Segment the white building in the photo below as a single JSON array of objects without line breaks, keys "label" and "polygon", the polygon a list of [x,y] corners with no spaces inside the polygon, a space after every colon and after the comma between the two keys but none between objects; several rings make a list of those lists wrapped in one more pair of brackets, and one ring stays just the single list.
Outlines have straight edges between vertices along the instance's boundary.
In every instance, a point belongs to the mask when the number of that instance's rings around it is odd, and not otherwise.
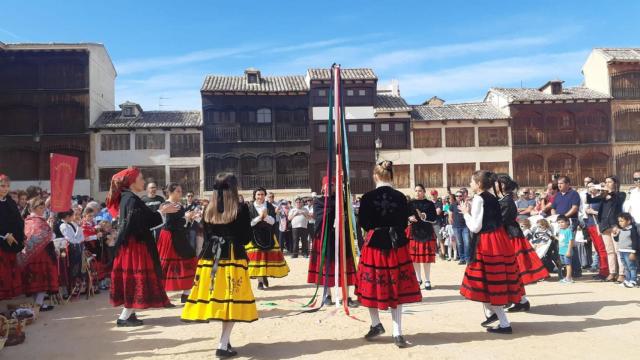
[{"label": "white building", "polygon": [[441,101],[428,105],[412,106],[411,121],[411,149],[380,151],[380,158],[393,161],[394,168],[403,169],[400,173],[405,175],[406,179],[398,179],[402,189],[409,193],[416,184],[422,184],[426,187],[444,190],[447,186],[456,187],[468,187],[471,174],[476,170],[483,169],[506,173],[512,173],[511,131],[509,118],[489,103],[467,103],[443,105]]},{"label": "white building", "polygon": [[111,111],[103,112],[99,119],[91,126],[93,133],[91,138],[93,163],[91,178],[93,179],[91,193],[94,198],[104,199],[109,188],[111,177],[117,172],[130,166],[140,167],[147,181],[153,181],[162,186],[169,182],[181,183],[184,191],[193,191],[201,194],[203,189],[202,175],[202,119],[200,111],[143,111],[139,104],[127,102],[120,105],[121,111]]}]

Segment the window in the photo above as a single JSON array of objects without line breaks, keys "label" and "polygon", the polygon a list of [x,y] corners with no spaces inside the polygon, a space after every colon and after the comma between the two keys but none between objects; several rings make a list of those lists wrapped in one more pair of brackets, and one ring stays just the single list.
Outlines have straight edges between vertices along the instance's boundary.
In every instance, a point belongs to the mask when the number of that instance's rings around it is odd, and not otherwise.
[{"label": "window", "polygon": [[414,172],[415,184],[422,184],[426,187],[443,187],[443,164],[416,164],[414,167]]},{"label": "window", "polygon": [[475,163],[456,163],[452,164],[447,164],[447,180],[448,186],[459,187],[468,187],[470,182],[471,177],[475,169]]},{"label": "window", "polygon": [[361,96],[366,96],[366,89],[362,89],[358,90],[358,95]]},{"label": "window", "polygon": [[405,131],[404,130],[404,123],[395,123],[394,126],[394,131],[399,132]]},{"label": "window", "polygon": [[386,123],[382,123],[384,124],[381,124],[381,131],[384,132],[389,132],[390,130],[390,124]]},{"label": "window", "polygon": [[130,150],[130,134],[101,134],[100,138],[101,146],[101,151],[129,150]]},{"label": "window", "polygon": [[182,191],[185,196],[187,192],[192,191],[197,194],[199,193],[200,185],[200,167],[180,168],[175,168],[171,167],[170,170],[170,178],[172,182],[176,182],[181,185]]},{"label": "window", "polygon": [[317,91],[317,95],[320,97],[326,97],[327,95],[327,90],[325,89],[318,89]]},{"label": "window", "polygon": [[438,129],[416,129],[413,131],[414,141],[414,148],[435,148],[442,147],[442,142],[441,129],[437,128]]},{"label": "window", "polygon": [[135,115],[134,114],[133,107],[127,106],[123,108],[123,116],[127,117],[131,117]]},{"label": "window", "polygon": [[252,84],[256,84],[258,83],[258,79],[257,74],[248,74],[248,83]]},{"label": "window", "polygon": [[123,168],[101,168],[98,170],[99,174],[99,191],[103,192],[108,191],[110,190],[110,186],[112,177],[117,173],[125,169]]},{"label": "window", "polygon": [[170,134],[170,157],[196,157],[200,156],[200,134],[195,133],[193,134]]},{"label": "window", "polygon": [[509,174],[509,162],[481,162],[480,165],[480,169],[485,170],[486,170],[499,174]]},{"label": "window", "polygon": [[357,126],[358,128],[357,124],[349,124],[348,127],[348,131],[351,132],[357,132]]},{"label": "window", "polygon": [[231,124],[236,122],[236,112],[233,110],[219,111],[221,110],[207,110],[205,113],[205,123],[213,123],[222,124],[227,123]]},{"label": "window", "polygon": [[271,123],[271,110],[267,108],[262,108],[257,111],[257,123],[260,124],[267,124]]},{"label": "window", "polygon": [[273,159],[271,156],[265,155],[267,156],[260,156],[257,161],[257,165],[258,171],[259,173],[272,172],[273,168]]},{"label": "window", "polygon": [[370,124],[362,124],[362,132],[372,132],[372,125]]},{"label": "window", "polygon": [[447,147],[474,147],[475,143],[474,128],[470,127],[463,128],[445,128],[446,144]]},{"label": "window", "polygon": [[410,170],[409,165],[393,165],[394,184],[396,188],[410,188]]},{"label": "window", "polygon": [[347,89],[347,96],[354,96],[354,91],[353,89],[349,89],[348,91]]},{"label": "window", "polygon": [[319,125],[318,128],[318,132],[321,133],[326,133],[327,131],[327,125]]},{"label": "window", "polygon": [[508,127],[481,127],[478,129],[479,139],[479,146],[508,146]]},{"label": "window", "polygon": [[146,183],[155,182],[158,186],[158,188],[163,188],[166,184],[165,166],[152,166],[150,167],[138,167],[140,170],[144,178]]},{"label": "window", "polygon": [[136,150],[161,150],[165,148],[165,134],[135,134],[135,146]]}]

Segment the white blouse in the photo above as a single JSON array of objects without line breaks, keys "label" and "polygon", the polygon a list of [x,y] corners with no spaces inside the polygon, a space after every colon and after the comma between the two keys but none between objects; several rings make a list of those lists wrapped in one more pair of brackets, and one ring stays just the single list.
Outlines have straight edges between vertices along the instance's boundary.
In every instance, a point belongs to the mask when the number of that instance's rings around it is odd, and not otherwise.
[{"label": "white blouse", "polygon": [[[255,209],[259,215],[251,220],[251,226],[255,226],[256,225],[261,221],[262,221],[260,215],[263,211],[268,211],[267,208],[267,201],[262,204],[258,204],[258,203],[254,201],[253,205]],[[268,215],[264,218],[264,221],[271,225],[275,224],[275,220],[272,216]]]},{"label": "white blouse", "polygon": [[477,193],[473,198],[471,206],[470,214],[464,214],[464,219],[469,230],[474,233],[478,233],[482,228],[482,224],[484,207],[483,206],[484,202],[482,197]]},{"label": "white blouse", "polygon": [[[72,228],[72,225],[63,221],[63,222],[60,226],[60,231],[64,237],[69,243],[74,244],[79,244],[84,241],[84,237],[82,227],[74,223]],[[74,229],[75,226],[75,231]]]}]

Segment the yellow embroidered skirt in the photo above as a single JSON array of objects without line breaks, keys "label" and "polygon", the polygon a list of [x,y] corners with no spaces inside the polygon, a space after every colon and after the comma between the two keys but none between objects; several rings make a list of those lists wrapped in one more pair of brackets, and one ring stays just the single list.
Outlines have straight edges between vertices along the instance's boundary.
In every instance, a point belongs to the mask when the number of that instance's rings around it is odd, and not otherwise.
[{"label": "yellow embroidered skirt", "polygon": [[213,264],[213,260],[200,259],[198,263],[194,284],[188,299],[183,309],[181,320],[189,322],[207,322],[212,320],[240,322],[252,322],[258,319],[258,313],[247,270],[247,260],[235,260],[231,253],[231,260],[220,260],[213,287],[211,292],[211,272]]},{"label": "yellow embroidered skirt", "polygon": [[254,242],[251,242],[245,246],[246,251],[249,259],[248,268],[250,278],[265,277],[281,278],[288,275],[289,269],[279,245],[278,241],[274,238],[274,247],[270,250],[262,250],[255,246]]}]

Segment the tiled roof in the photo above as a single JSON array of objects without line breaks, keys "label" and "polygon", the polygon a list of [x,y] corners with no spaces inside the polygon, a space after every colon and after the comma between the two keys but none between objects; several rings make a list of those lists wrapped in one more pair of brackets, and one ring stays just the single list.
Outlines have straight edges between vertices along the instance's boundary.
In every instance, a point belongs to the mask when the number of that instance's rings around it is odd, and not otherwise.
[{"label": "tiled roof", "polygon": [[378,94],[376,97],[375,106],[375,111],[380,112],[407,112],[413,110],[406,102],[403,98],[399,96],[387,95]]},{"label": "tiled roof", "polygon": [[[357,68],[353,69],[341,68],[341,75],[343,80],[377,80],[377,77],[373,70],[368,68]],[[331,74],[330,69],[326,69],[308,69],[308,74],[311,80],[331,80]]]},{"label": "tiled roof", "polygon": [[593,50],[600,52],[606,58],[610,61],[623,61],[640,62],[640,48],[597,48]]},{"label": "tiled roof", "polygon": [[585,87],[571,87],[567,88],[563,88],[562,94],[553,94],[545,93],[537,89],[531,88],[492,88],[488,91],[494,92],[507,97],[509,102],[520,101],[571,100],[591,100],[610,99],[610,96]]},{"label": "tiled roof", "polygon": [[413,106],[413,110],[412,117],[416,120],[434,121],[453,120],[485,120],[506,119],[510,118],[501,112],[489,103],[481,102],[479,103],[469,103],[451,104],[439,106],[431,106],[423,105]]},{"label": "tiled roof", "polygon": [[101,115],[91,127],[95,129],[119,129],[142,128],[185,128],[183,127],[193,128],[202,127],[202,119],[200,111],[145,111],[141,113],[136,117],[127,117],[121,116],[122,111],[109,111],[101,113]]},{"label": "tiled roof", "polygon": [[245,76],[224,76],[210,75],[205,78],[201,91],[208,91],[253,92],[264,92],[268,93],[281,92],[304,92],[309,90],[306,82],[304,76],[269,76],[261,77],[259,83],[253,84],[248,83]]}]

